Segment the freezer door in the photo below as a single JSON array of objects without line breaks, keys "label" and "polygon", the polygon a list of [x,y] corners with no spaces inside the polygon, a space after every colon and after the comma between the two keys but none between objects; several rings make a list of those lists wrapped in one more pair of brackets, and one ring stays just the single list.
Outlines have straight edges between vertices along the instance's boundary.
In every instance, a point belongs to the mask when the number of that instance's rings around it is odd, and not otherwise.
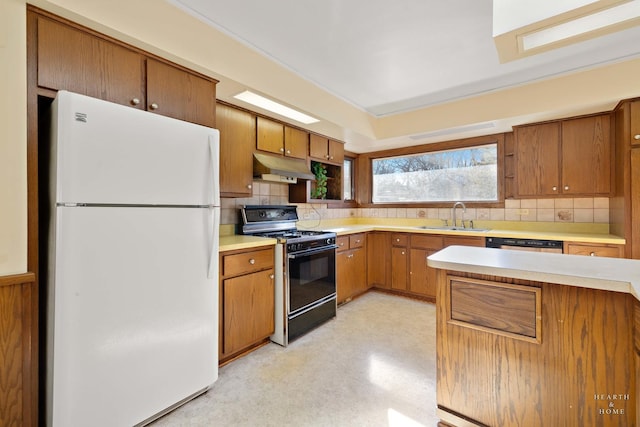
[{"label": "freezer door", "polygon": [[65,91],[59,91],[52,107],[51,143],[52,147],[52,199],[59,203],[73,203],[179,205],[219,205],[219,134],[217,130]]},{"label": "freezer door", "polygon": [[[208,387],[217,379],[218,307],[217,238],[212,242],[215,209],[163,208],[57,207],[54,270],[49,282],[48,367],[48,426],[132,426]],[[217,253],[210,273],[210,249]]]}]

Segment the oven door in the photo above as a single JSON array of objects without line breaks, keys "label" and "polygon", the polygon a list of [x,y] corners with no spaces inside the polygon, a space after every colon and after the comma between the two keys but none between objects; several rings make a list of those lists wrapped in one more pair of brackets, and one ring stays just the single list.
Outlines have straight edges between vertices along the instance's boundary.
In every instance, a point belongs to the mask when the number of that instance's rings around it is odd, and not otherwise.
[{"label": "oven door", "polygon": [[336,296],[336,271],[335,267],[336,251],[336,245],[288,254],[287,270],[288,290],[288,317],[293,317],[317,303]]}]

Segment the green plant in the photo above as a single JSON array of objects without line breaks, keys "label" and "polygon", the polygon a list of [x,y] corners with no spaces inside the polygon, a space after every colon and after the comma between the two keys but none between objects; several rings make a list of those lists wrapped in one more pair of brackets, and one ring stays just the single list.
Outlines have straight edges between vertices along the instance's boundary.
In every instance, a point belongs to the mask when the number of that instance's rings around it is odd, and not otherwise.
[{"label": "green plant", "polygon": [[325,199],[327,194],[327,172],[326,167],[324,164],[316,162],[312,162],[312,170],[316,178],[315,188],[312,189],[311,194],[311,198],[318,199]]}]

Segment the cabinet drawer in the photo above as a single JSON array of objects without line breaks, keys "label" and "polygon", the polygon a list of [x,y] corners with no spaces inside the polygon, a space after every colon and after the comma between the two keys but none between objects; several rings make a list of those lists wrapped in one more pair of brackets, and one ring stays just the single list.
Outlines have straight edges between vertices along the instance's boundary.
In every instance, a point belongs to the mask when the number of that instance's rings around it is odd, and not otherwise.
[{"label": "cabinet drawer", "polygon": [[233,276],[257,271],[269,268],[273,268],[274,260],[273,249],[267,249],[227,255],[223,256],[222,269],[223,276]]},{"label": "cabinet drawer", "polygon": [[350,237],[348,236],[338,236],[336,239],[336,243],[338,247],[337,250],[339,252],[344,251],[349,249],[349,244]]},{"label": "cabinet drawer", "polygon": [[365,235],[361,233],[359,234],[354,234],[349,236],[349,245],[350,249],[354,249],[363,247],[365,242]]},{"label": "cabinet drawer", "polygon": [[394,233],[392,235],[392,245],[397,246],[407,246],[408,242],[408,234]]},{"label": "cabinet drawer", "polygon": [[455,245],[485,247],[485,238],[476,236],[444,236],[444,247]]},{"label": "cabinet drawer", "polygon": [[414,248],[437,249],[441,249],[443,246],[443,237],[440,235],[413,235],[411,238],[411,247]]},{"label": "cabinet drawer", "polygon": [[622,246],[618,245],[594,245],[571,243],[565,243],[565,253],[569,254],[580,255],[592,256],[609,257],[622,257]]}]

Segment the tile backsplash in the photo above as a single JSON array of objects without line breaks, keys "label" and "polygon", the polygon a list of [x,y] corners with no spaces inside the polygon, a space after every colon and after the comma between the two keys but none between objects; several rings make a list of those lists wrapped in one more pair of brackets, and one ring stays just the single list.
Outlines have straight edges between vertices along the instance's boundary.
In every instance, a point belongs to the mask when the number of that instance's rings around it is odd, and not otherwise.
[{"label": "tile backsplash", "polygon": [[[466,220],[513,221],[609,224],[609,199],[605,197],[592,198],[531,199],[515,200],[505,200],[505,208],[467,208],[466,213],[462,214],[462,209],[458,208],[458,216]],[[357,218],[382,218],[451,219],[451,208],[360,208],[328,209],[326,204],[315,203],[313,204],[297,204],[299,217],[303,220]],[[248,198],[222,198],[221,224],[237,224],[241,221],[237,210],[243,205],[288,204],[288,185],[284,184],[255,181],[253,185],[253,196]]]}]

